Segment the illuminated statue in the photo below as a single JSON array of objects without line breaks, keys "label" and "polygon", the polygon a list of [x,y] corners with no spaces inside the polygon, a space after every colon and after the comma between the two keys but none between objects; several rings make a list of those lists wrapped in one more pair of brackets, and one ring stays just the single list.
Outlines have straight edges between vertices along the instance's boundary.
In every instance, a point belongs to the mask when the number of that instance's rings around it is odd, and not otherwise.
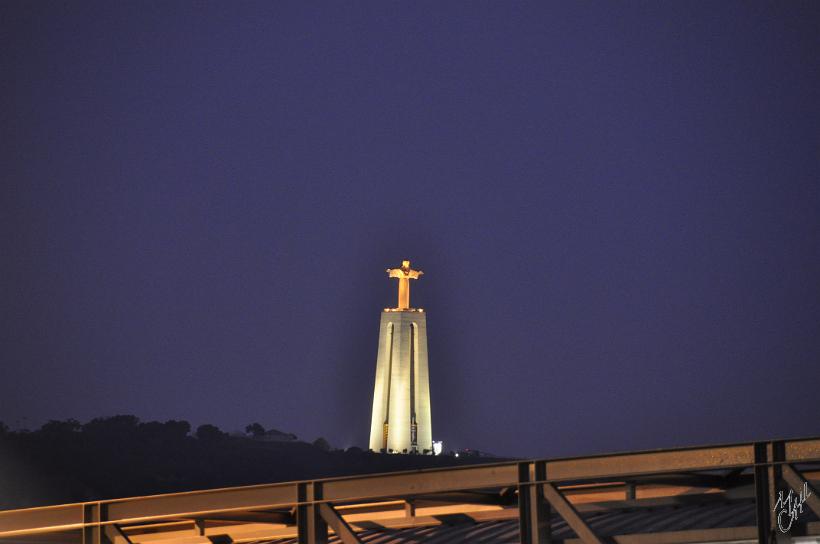
[{"label": "illuminated statue", "polygon": [[410,288],[409,279],[418,279],[424,272],[411,269],[409,260],[403,260],[401,268],[388,269],[386,270],[390,278],[399,278],[398,301],[398,305],[397,310],[406,310],[410,308],[409,304]]},{"label": "illuminated statue", "polygon": [[398,308],[385,308],[381,316],[378,354],[369,446],[372,451],[392,453],[433,453],[431,426],[426,327],[426,315],[423,309],[410,308],[409,283],[411,279],[418,279],[424,272],[411,269],[410,261],[404,260],[401,267],[387,270],[389,277],[399,279]]}]

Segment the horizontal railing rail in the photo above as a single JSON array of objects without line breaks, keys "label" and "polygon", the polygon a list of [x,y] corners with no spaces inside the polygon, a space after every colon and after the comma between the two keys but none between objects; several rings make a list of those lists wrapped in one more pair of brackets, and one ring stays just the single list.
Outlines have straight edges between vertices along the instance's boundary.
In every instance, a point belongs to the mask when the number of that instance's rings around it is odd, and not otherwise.
[{"label": "horizontal railing rail", "polygon": [[[328,530],[323,518],[336,531],[346,531],[333,514],[333,505],[473,490],[511,488],[517,490],[522,542],[545,542],[545,517],[551,512],[558,512],[586,542],[599,542],[556,487],[585,482],[625,481],[646,476],[725,470],[746,470],[754,473],[758,536],[769,535],[772,527],[771,505],[785,466],[788,478],[795,479],[791,465],[801,463],[820,463],[820,438],[800,439],[647,451],[569,458],[514,461],[467,466],[330,478],[107,500],[6,511],[0,511],[0,539],[28,534],[81,530],[88,542],[102,543],[113,539],[105,537],[107,528],[152,521],[196,518],[218,513],[295,509],[300,535]],[[320,542],[309,538],[305,535],[304,542]]]}]

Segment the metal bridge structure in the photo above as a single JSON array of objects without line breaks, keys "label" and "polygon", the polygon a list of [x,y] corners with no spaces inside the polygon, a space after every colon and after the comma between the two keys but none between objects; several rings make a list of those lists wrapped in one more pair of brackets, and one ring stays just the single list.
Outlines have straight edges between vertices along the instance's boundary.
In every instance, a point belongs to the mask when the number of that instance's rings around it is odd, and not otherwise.
[{"label": "metal bridge structure", "polygon": [[[719,542],[747,543],[820,542],[820,437],[567,458],[515,461],[450,468],[310,480],[69,504],[0,512],[0,544],[219,544],[238,543],[275,544],[450,542],[673,544]],[[793,501],[785,504],[790,489]]]}]

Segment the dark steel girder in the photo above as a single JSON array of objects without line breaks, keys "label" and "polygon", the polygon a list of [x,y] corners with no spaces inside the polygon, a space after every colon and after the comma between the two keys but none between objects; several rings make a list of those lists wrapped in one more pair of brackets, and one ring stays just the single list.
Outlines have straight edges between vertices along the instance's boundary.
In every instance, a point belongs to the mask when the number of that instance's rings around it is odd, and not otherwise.
[{"label": "dark steel girder", "polygon": [[208,514],[195,518],[207,521],[231,521],[251,523],[295,525],[296,521],[295,518],[289,511],[273,511],[267,512],[250,511],[246,512],[232,512]]},{"label": "dark steel girder", "polygon": [[578,512],[553,485],[548,483],[543,485],[543,492],[546,499],[554,510],[560,515],[580,538],[584,544],[603,544],[603,542],[582,519]]},{"label": "dark steel girder", "polygon": [[332,528],[338,538],[345,544],[361,544],[361,541],[349,525],[337,512],[332,506],[326,503],[321,503],[318,508],[321,516],[330,528]]},{"label": "dark steel girder", "polygon": [[[314,535],[320,535],[322,526],[327,523],[317,506],[382,500],[386,498],[409,499],[437,494],[463,493],[477,490],[518,489],[522,526],[539,531],[542,526],[544,505],[549,505],[540,484],[558,485],[572,482],[645,481],[671,474],[689,481],[711,485],[719,483],[709,475],[691,475],[700,471],[734,471],[741,481],[749,480],[739,470],[753,470],[758,514],[758,535],[765,536],[771,529],[771,506],[781,470],[785,479],[793,478],[793,469],[788,465],[820,462],[820,438],[789,441],[616,454],[569,459],[527,461],[339,478],[314,481],[265,485],[122,499],[12,511],[0,512],[0,539],[26,535],[82,531],[85,543],[102,544],[110,540],[111,526],[184,519],[197,520],[220,515],[239,515],[243,513],[297,508],[299,526],[312,525]],[[321,542],[321,536],[315,536],[311,542]],[[521,466],[526,467],[526,475],[519,473]],[[820,506],[809,503],[813,510]]]},{"label": "dark steel girder", "polygon": [[797,493],[801,493],[805,485],[809,493],[806,498],[806,503],[816,516],[820,517],[820,497],[818,497],[817,492],[804,476],[790,465],[785,464],[781,466],[783,480]]}]

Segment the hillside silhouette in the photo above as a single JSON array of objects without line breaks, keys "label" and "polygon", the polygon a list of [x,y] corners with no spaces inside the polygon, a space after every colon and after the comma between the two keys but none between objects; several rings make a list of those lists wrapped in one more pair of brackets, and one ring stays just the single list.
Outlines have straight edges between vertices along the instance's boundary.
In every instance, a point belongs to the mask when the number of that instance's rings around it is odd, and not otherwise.
[{"label": "hillside silhouette", "polygon": [[133,415],[118,415],[113,417],[97,418],[83,424],[74,420],[50,421],[36,431],[11,431],[0,422],[0,509],[6,509],[213,488],[349,475],[449,466],[494,461],[487,457],[400,455],[383,455],[351,448],[345,451],[336,450],[322,437],[311,443],[299,441],[295,435],[275,430],[266,430],[257,423],[247,425],[245,433],[229,434],[212,425],[201,425],[193,432],[188,421],[142,422]]}]

